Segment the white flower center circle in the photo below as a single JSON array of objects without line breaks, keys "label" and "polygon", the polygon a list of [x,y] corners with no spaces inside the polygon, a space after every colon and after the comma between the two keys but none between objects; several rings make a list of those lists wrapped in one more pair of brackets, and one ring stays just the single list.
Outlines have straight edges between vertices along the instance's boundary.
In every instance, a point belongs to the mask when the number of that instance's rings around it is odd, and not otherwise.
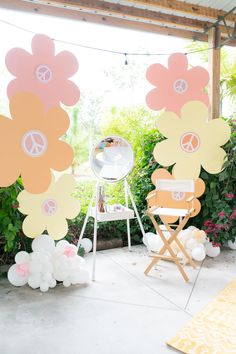
[{"label": "white flower center circle", "polygon": [[179,94],[186,92],[187,88],[188,90],[188,85],[186,80],[182,79],[177,79],[173,84],[173,88],[176,93],[181,93]]},{"label": "white flower center circle", "polygon": [[52,71],[48,66],[44,65],[39,65],[36,69],[35,75],[38,80],[39,81],[46,84],[50,82],[52,78]]},{"label": "white flower center circle", "polygon": [[43,213],[47,215],[48,216],[54,215],[56,213],[57,209],[57,204],[55,200],[51,199],[48,199],[44,201],[42,205],[42,209]]},{"label": "white flower center circle", "polygon": [[199,136],[195,133],[191,132],[186,132],[180,139],[180,145],[183,151],[188,152],[186,153],[191,153],[195,152],[199,149],[200,145],[200,140]]},{"label": "white flower center circle", "polygon": [[183,192],[175,192],[175,191],[171,193],[172,197],[173,200],[180,201],[184,199],[185,195],[185,193]]},{"label": "white flower center circle", "polygon": [[24,152],[28,155],[32,157],[38,157],[44,154],[47,148],[47,139],[45,135],[40,131],[34,130],[32,130],[25,133],[22,138],[21,145]]}]

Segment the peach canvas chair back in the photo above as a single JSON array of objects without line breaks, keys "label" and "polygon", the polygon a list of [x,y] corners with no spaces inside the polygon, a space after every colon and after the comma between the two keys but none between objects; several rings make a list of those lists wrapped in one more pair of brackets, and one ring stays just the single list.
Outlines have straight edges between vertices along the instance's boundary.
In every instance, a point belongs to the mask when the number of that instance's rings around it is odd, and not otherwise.
[{"label": "peach canvas chair back", "polygon": [[157,179],[156,184],[156,189],[159,191],[164,191],[174,193],[194,193],[194,180],[181,180],[161,179]]}]

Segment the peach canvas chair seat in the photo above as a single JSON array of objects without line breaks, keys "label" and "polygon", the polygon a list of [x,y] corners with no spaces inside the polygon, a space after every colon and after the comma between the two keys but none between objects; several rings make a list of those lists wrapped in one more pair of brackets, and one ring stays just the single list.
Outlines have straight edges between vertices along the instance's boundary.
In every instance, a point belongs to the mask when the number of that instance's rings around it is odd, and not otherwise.
[{"label": "peach canvas chair seat", "polygon": [[[194,210],[193,203],[194,197],[194,180],[184,180],[162,179],[157,179],[156,186],[156,190],[149,194],[147,198],[148,207],[147,214],[150,218],[154,226],[157,233],[161,238],[164,244],[159,252],[150,254],[153,259],[145,271],[146,276],[156,263],[161,259],[169,260],[174,262],[182,275],[185,281],[189,281],[187,274],[186,274],[180,261],[177,256],[176,247],[178,251],[182,253],[189,263],[195,268],[195,264],[192,259],[186,251],[182,243],[178,238],[179,233],[183,229]],[[190,193],[191,197],[186,200],[188,208],[175,208],[165,207],[165,198],[163,198],[163,192],[170,193]],[[179,221],[175,224],[170,224],[166,216],[174,216]],[[154,217],[158,216],[164,224],[164,228],[159,225]],[[163,230],[168,230],[170,237],[167,239]],[[158,193],[162,192],[162,199],[158,198]],[[158,200],[160,204],[160,199],[162,205],[158,205]],[[175,249],[172,247],[175,243]],[[165,255],[167,251],[169,255]]]}]

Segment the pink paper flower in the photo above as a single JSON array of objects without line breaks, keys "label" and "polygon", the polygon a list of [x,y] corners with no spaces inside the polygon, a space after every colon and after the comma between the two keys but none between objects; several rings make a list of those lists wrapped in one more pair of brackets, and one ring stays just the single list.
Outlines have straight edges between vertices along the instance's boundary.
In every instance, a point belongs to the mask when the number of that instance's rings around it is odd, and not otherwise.
[{"label": "pink paper flower", "polygon": [[234,194],[232,193],[228,193],[224,195],[228,198],[231,199],[233,199],[234,198]]},{"label": "pink paper flower", "polygon": [[224,211],[222,211],[218,213],[218,216],[221,218],[223,218],[225,215]]},{"label": "pink paper flower", "polygon": [[146,99],[148,107],[154,110],[159,110],[164,108],[169,111],[172,111],[179,114],[182,107],[186,102],[196,100],[202,102],[208,106],[209,104],[209,99],[207,94],[203,91],[209,80],[209,74],[203,67],[198,66],[188,69],[188,61],[186,55],[179,53],[175,53],[170,56],[168,60],[168,68],[160,64],[154,64],[149,67],[146,75],[149,82],[156,87],[147,94]]},{"label": "pink paper flower", "polygon": [[66,105],[70,106],[76,104],[80,96],[80,92],[76,84],[68,79],[75,74],[78,69],[78,62],[74,55],[67,51],[63,51],[55,55],[55,48],[53,40],[45,35],[38,34],[33,37],[31,45],[32,49],[32,54],[29,53],[21,48],[14,48],[9,51],[6,56],[6,65],[11,74],[17,77],[9,83],[7,90],[9,99],[18,92],[30,92],[40,97],[46,109],[59,106],[61,102]]}]

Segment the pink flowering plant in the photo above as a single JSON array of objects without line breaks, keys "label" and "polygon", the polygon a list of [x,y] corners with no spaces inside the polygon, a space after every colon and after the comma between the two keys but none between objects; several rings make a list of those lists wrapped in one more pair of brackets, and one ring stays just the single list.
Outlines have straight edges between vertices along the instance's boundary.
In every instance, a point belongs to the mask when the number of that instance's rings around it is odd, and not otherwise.
[{"label": "pink flowering plant", "polygon": [[227,160],[224,164],[224,170],[217,175],[211,175],[204,171],[201,174],[201,178],[206,182],[206,193],[201,197],[202,211],[194,220],[199,228],[203,228],[212,242],[218,246],[223,246],[230,240],[235,242],[236,236],[236,160],[236,120],[232,119],[230,122],[231,130],[232,128],[231,138],[224,148],[227,153]]}]

